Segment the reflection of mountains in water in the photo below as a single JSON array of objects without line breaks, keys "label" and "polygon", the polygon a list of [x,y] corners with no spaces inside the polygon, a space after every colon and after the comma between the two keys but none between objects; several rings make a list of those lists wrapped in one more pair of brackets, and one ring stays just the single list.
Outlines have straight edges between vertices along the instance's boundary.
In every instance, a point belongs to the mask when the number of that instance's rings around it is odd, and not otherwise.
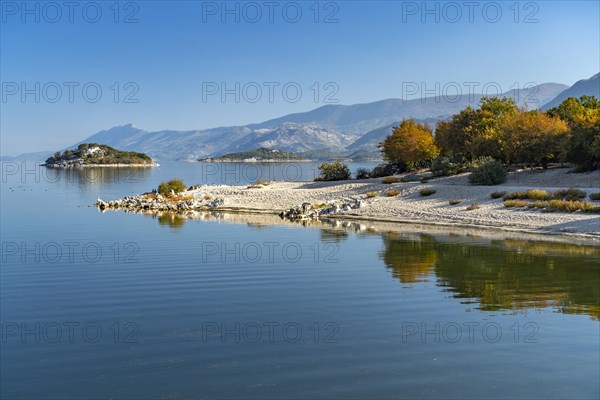
[{"label": "reflection of mountains in water", "polygon": [[[465,299],[465,303],[478,303],[477,309],[487,311],[511,310],[525,313],[528,309],[552,308],[561,313],[590,315],[594,320],[600,320],[600,249],[592,244],[574,244],[559,237],[549,237],[539,240],[539,236],[533,236],[528,240],[525,234],[478,229],[457,231],[450,227],[421,226],[380,222],[356,221],[329,219],[313,221],[291,222],[272,215],[203,212],[194,214],[192,219],[211,220],[226,223],[243,223],[255,229],[267,229],[271,226],[282,225],[320,229],[322,242],[341,243],[353,233],[360,235],[381,235],[384,245],[380,256],[395,278],[406,284],[434,281],[457,298]],[[160,224],[178,228],[182,227],[187,219],[179,215],[152,213]]]}]

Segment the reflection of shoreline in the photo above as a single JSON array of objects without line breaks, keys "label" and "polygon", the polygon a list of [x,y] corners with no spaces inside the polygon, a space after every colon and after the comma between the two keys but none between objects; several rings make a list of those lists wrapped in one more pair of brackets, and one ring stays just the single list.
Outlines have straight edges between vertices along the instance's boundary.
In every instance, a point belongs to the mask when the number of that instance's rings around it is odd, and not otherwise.
[{"label": "reflection of shoreline", "polygon": [[[598,246],[598,239],[594,237],[573,236],[557,234],[553,235],[537,232],[524,232],[520,230],[505,230],[487,227],[479,227],[444,224],[419,224],[412,221],[404,222],[369,219],[345,215],[337,215],[324,218],[309,220],[295,220],[283,219],[272,212],[257,212],[253,210],[247,211],[235,209],[230,211],[220,207],[218,211],[214,210],[190,211],[180,213],[164,211],[142,211],[120,210],[126,213],[143,215],[155,218],[165,215],[181,218],[185,221],[214,221],[264,227],[275,226],[314,228],[318,229],[327,228],[333,228],[342,229],[358,233],[375,234],[393,232],[405,235],[426,234],[449,237],[454,241],[460,238],[466,242],[471,242],[477,240],[518,240],[553,243],[567,245]],[[178,226],[184,225],[178,222]]]}]

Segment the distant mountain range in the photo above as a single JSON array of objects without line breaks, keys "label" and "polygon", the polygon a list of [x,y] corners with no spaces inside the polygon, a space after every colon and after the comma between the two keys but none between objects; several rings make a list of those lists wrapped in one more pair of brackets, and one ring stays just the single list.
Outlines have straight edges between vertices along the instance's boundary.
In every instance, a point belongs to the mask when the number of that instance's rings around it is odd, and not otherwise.
[{"label": "distant mountain range", "polygon": [[[359,159],[378,157],[377,144],[391,133],[391,128],[405,118],[412,118],[432,124],[448,118],[468,106],[477,106],[482,94],[466,95],[455,97],[429,97],[409,100],[397,99],[388,99],[370,103],[350,105],[326,105],[307,112],[291,114],[259,123],[242,126],[220,127],[211,129],[184,131],[165,131],[151,132],[140,129],[130,124],[101,131],[73,145],[84,143],[102,143],[121,150],[144,152],[157,160],[183,160],[192,161],[201,158],[218,157],[228,153],[246,151],[264,147],[297,153],[306,158],[324,159],[334,157],[344,157]],[[586,94],[594,95],[600,98],[598,77],[597,73],[592,78],[580,81],[571,87],[555,83],[546,83],[530,88],[505,92],[503,96],[515,98],[518,104],[533,109],[537,108],[546,109],[560,103],[564,98]],[[45,159],[50,152],[25,154],[11,159]]]}]

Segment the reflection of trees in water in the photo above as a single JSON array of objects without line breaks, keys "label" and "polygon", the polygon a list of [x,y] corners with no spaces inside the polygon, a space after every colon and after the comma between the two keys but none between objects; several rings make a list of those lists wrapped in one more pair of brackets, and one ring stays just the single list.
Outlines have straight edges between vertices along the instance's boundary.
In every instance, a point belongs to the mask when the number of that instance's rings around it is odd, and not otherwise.
[{"label": "reflection of trees in water", "polygon": [[455,294],[455,298],[477,299],[481,310],[524,310],[535,308],[554,307],[564,313],[583,313],[600,320],[600,250],[591,246],[572,245],[560,243],[507,240],[494,241],[487,245],[441,241],[427,235],[408,238],[383,235],[384,247],[382,258],[394,277],[405,283],[421,282],[434,272],[439,284]]},{"label": "reflection of trees in water", "polygon": [[163,213],[158,216],[158,220],[159,224],[164,226],[168,226],[172,228],[180,228],[184,225],[186,221],[186,217],[175,213]]},{"label": "reflection of trees in water", "polygon": [[328,243],[340,243],[347,239],[349,235],[348,231],[337,229],[324,228],[319,230],[320,232],[320,237],[321,241]]}]

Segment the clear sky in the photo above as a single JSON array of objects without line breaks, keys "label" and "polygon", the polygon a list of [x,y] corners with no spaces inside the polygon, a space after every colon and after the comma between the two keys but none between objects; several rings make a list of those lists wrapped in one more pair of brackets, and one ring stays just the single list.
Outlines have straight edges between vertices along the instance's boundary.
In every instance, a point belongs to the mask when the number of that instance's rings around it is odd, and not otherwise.
[{"label": "clear sky", "polygon": [[[556,82],[571,85],[581,78],[588,78],[600,71],[600,13],[598,1],[466,2],[339,1],[335,2],[294,1],[218,2],[183,1],[77,2],[16,2],[3,0],[0,43],[1,103],[1,155],[63,148],[100,130],[132,122],[145,130],[187,130],[258,122],[289,113],[306,111],[330,103],[348,104],[369,102],[389,98],[409,98],[406,83],[424,84],[430,94],[439,94],[445,85],[456,83],[467,94],[471,84],[495,85],[505,91],[530,83]],[[222,88],[228,91],[222,99]]]}]

